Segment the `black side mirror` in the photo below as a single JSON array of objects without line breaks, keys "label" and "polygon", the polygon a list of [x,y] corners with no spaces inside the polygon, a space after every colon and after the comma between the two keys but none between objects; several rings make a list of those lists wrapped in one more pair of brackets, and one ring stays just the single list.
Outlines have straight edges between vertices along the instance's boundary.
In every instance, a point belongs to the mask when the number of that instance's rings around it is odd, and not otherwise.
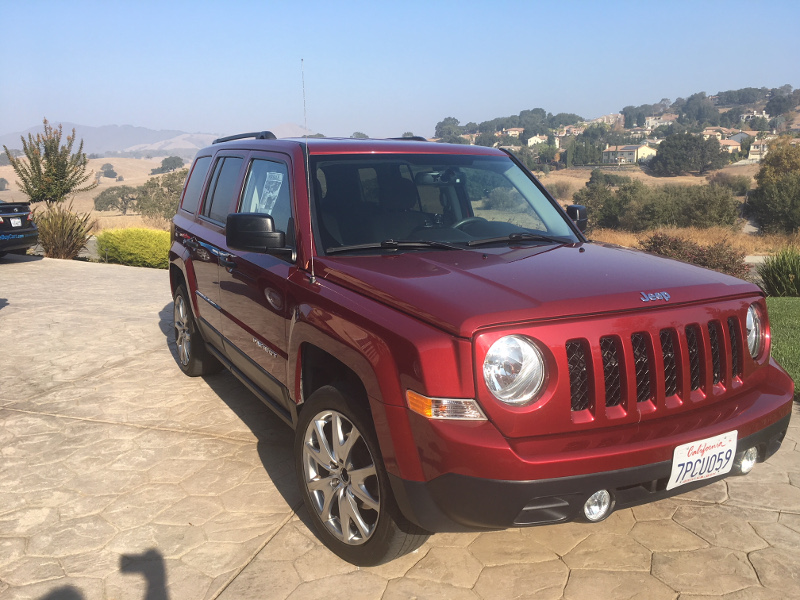
[{"label": "black side mirror", "polygon": [[226,242],[228,247],[237,250],[264,253],[285,248],[285,232],[274,230],[274,221],[271,215],[252,213],[234,213],[228,215],[226,225]]},{"label": "black side mirror", "polygon": [[588,224],[588,211],[585,205],[570,205],[566,207],[567,215],[573,220],[581,232],[585,232]]}]

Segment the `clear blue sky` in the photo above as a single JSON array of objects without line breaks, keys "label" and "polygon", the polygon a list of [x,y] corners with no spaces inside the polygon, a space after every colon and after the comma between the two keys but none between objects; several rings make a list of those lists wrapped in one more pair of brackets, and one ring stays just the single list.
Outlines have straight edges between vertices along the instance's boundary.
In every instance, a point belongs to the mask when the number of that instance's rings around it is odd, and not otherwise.
[{"label": "clear blue sky", "polygon": [[0,0],[0,29],[4,53],[0,75],[0,135],[39,125],[42,119],[96,126],[113,124],[225,134],[263,129],[286,122],[304,124],[300,58],[304,59],[308,128],[329,136],[348,136],[358,130],[375,137],[399,135],[406,131],[430,137],[437,122],[447,116],[478,122],[536,107],[554,112],[573,112],[589,118],[617,111],[626,106],[744,87],[800,86],[800,4],[797,0],[731,1],[482,1],[259,1],[76,1]]}]

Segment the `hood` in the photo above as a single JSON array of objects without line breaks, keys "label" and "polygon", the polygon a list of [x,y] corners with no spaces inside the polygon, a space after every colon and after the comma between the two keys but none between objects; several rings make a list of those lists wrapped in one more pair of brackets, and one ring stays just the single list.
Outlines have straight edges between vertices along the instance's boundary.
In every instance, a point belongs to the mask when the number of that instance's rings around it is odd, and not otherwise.
[{"label": "hood", "polygon": [[468,338],[482,327],[518,322],[613,312],[654,309],[730,296],[761,293],[757,286],[739,279],[677,261],[611,245],[585,243],[556,246],[535,246],[395,253],[373,256],[344,256],[322,257],[315,261],[318,276],[412,315],[455,335]]}]

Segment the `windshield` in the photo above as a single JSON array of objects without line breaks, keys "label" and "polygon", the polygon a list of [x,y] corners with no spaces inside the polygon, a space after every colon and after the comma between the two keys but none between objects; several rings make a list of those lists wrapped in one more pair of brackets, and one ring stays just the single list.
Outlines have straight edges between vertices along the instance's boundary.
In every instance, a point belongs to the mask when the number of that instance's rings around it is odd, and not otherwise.
[{"label": "windshield", "polygon": [[[386,241],[433,241],[466,246],[480,239],[491,243],[492,238],[508,238],[507,242],[551,243],[560,241],[570,243],[579,241],[562,215],[528,176],[507,156],[432,155],[411,154],[406,155],[360,155],[312,157],[311,165],[316,202],[315,231],[324,251],[341,251],[350,246],[361,246],[353,251],[365,250],[364,246],[376,245],[376,249],[387,249]],[[415,249],[436,248],[435,245],[416,244]],[[539,235],[520,237],[520,233]]]}]

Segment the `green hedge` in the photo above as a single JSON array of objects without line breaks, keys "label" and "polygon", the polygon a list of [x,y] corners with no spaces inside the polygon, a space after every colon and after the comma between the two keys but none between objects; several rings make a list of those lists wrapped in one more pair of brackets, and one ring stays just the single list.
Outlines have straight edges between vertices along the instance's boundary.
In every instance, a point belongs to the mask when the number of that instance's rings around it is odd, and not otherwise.
[{"label": "green hedge", "polygon": [[[799,386],[800,384],[800,323],[796,317],[800,312],[800,298],[782,298],[768,297],[767,301],[772,335],[772,355],[787,371]],[[797,389],[795,398],[800,400],[800,389]]]},{"label": "green hedge", "polygon": [[100,259],[106,262],[117,263],[127,265],[166,269],[169,265],[168,253],[170,246],[170,233],[165,231],[136,228],[103,231],[97,237],[97,246]]}]

